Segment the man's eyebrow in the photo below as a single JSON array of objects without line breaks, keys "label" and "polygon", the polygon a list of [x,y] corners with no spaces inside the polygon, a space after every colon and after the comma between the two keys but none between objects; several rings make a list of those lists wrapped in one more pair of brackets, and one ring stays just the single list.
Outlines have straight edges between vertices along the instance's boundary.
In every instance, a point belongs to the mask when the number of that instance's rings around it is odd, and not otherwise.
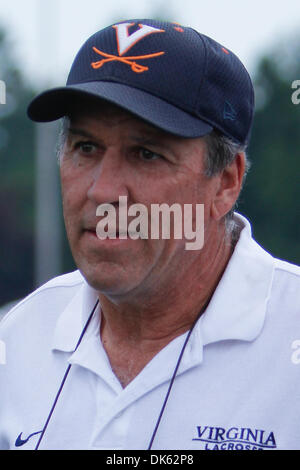
[{"label": "man's eyebrow", "polygon": [[95,136],[87,131],[83,129],[71,127],[67,129],[67,133],[72,135],[74,136],[78,136],[85,137],[91,139],[95,139]]},{"label": "man's eyebrow", "polygon": [[164,139],[159,138],[159,134],[157,134],[157,135],[153,133],[153,135],[149,135],[139,136],[134,135],[130,136],[131,139],[140,145],[152,145],[158,147],[165,148],[165,149],[169,148],[167,144],[162,140]]}]

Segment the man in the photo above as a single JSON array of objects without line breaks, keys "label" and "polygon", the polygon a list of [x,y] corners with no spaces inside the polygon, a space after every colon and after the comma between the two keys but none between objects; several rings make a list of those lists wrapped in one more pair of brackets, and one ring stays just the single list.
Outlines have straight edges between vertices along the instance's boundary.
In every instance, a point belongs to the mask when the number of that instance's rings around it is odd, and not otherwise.
[{"label": "man", "polygon": [[[0,447],[4,449],[219,449],[238,450],[291,449],[300,447],[298,386],[299,382],[298,357],[299,269],[268,254],[252,239],[249,221],[232,211],[240,192],[247,167],[245,150],[249,141],[254,107],[253,88],[248,74],[236,55],[211,39],[181,25],[151,20],[131,20],[113,25],[95,34],[83,45],[73,64],[66,87],[50,90],[37,97],[28,108],[31,119],[41,122],[64,118],[59,154],[64,214],[69,241],[78,271],[51,280],[16,306],[1,325],[0,338],[6,345],[7,364],[1,368]],[[187,249],[188,232],[175,236],[178,225],[170,223],[169,236],[149,237],[154,224],[153,207],[173,208],[175,203],[182,211],[188,206],[193,208],[178,226],[189,224],[196,238],[203,229],[204,243],[196,249]],[[134,225],[134,206],[147,215]],[[127,222],[124,226],[124,200],[128,206]],[[103,221],[107,222],[107,237],[103,236]],[[201,227],[197,217],[201,213]]]}]

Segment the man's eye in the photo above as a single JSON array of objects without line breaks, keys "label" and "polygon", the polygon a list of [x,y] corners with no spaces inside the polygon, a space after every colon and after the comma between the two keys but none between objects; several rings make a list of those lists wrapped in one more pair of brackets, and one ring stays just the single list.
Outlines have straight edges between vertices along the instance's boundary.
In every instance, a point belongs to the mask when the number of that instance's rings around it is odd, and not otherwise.
[{"label": "man's eye", "polygon": [[139,152],[140,157],[145,161],[151,161],[163,158],[161,155],[144,148],[141,148]]},{"label": "man's eye", "polygon": [[86,154],[90,154],[94,151],[96,146],[93,143],[89,142],[82,142],[84,141],[76,143],[75,148],[76,150],[80,150],[82,153]]}]

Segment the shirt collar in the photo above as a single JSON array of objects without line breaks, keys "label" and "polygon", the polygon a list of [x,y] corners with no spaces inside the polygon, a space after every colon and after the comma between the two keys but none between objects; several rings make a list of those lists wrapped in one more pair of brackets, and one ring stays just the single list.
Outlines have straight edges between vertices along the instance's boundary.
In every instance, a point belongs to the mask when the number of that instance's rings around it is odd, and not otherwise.
[{"label": "shirt collar", "polygon": [[236,340],[253,341],[260,333],[263,327],[273,278],[274,266],[274,259],[255,242],[251,235],[251,227],[247,219],[235,212],[235,221],[239,226],[241,230],[239,239],[223,275],[205,312],[200,320],[198,327],[200,329],[203,345],[224,340]]},{"label": "shirt collar", "polygon": [[[74,351],[84,327],[98,299],[97,292],[88,285],[84,278],[82,284],[78,291],[61,314],[56,324],[52,349],[68,352]],[[96,311],[92,319],[86,335],[88,336],[99,327],[99,315]]]}]

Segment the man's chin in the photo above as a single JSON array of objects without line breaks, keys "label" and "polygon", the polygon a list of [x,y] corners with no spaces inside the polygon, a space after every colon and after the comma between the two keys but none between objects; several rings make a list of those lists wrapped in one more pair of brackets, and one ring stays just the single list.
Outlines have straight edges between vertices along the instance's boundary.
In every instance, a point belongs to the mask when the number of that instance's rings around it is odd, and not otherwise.
[{"label": "man's chin", "polygon": [[99,293],[110,297],[114,296],[118,297],[119,296],[125,295],[134,288],[131,281],[129,284],[128,277],[128,273],[120,272],[112,272],[114,271],[111,267],[108,270],[103,267],[100,272],[94,272],[90,270],[83,269],[79,269],[82,275],[90,286]]}]

